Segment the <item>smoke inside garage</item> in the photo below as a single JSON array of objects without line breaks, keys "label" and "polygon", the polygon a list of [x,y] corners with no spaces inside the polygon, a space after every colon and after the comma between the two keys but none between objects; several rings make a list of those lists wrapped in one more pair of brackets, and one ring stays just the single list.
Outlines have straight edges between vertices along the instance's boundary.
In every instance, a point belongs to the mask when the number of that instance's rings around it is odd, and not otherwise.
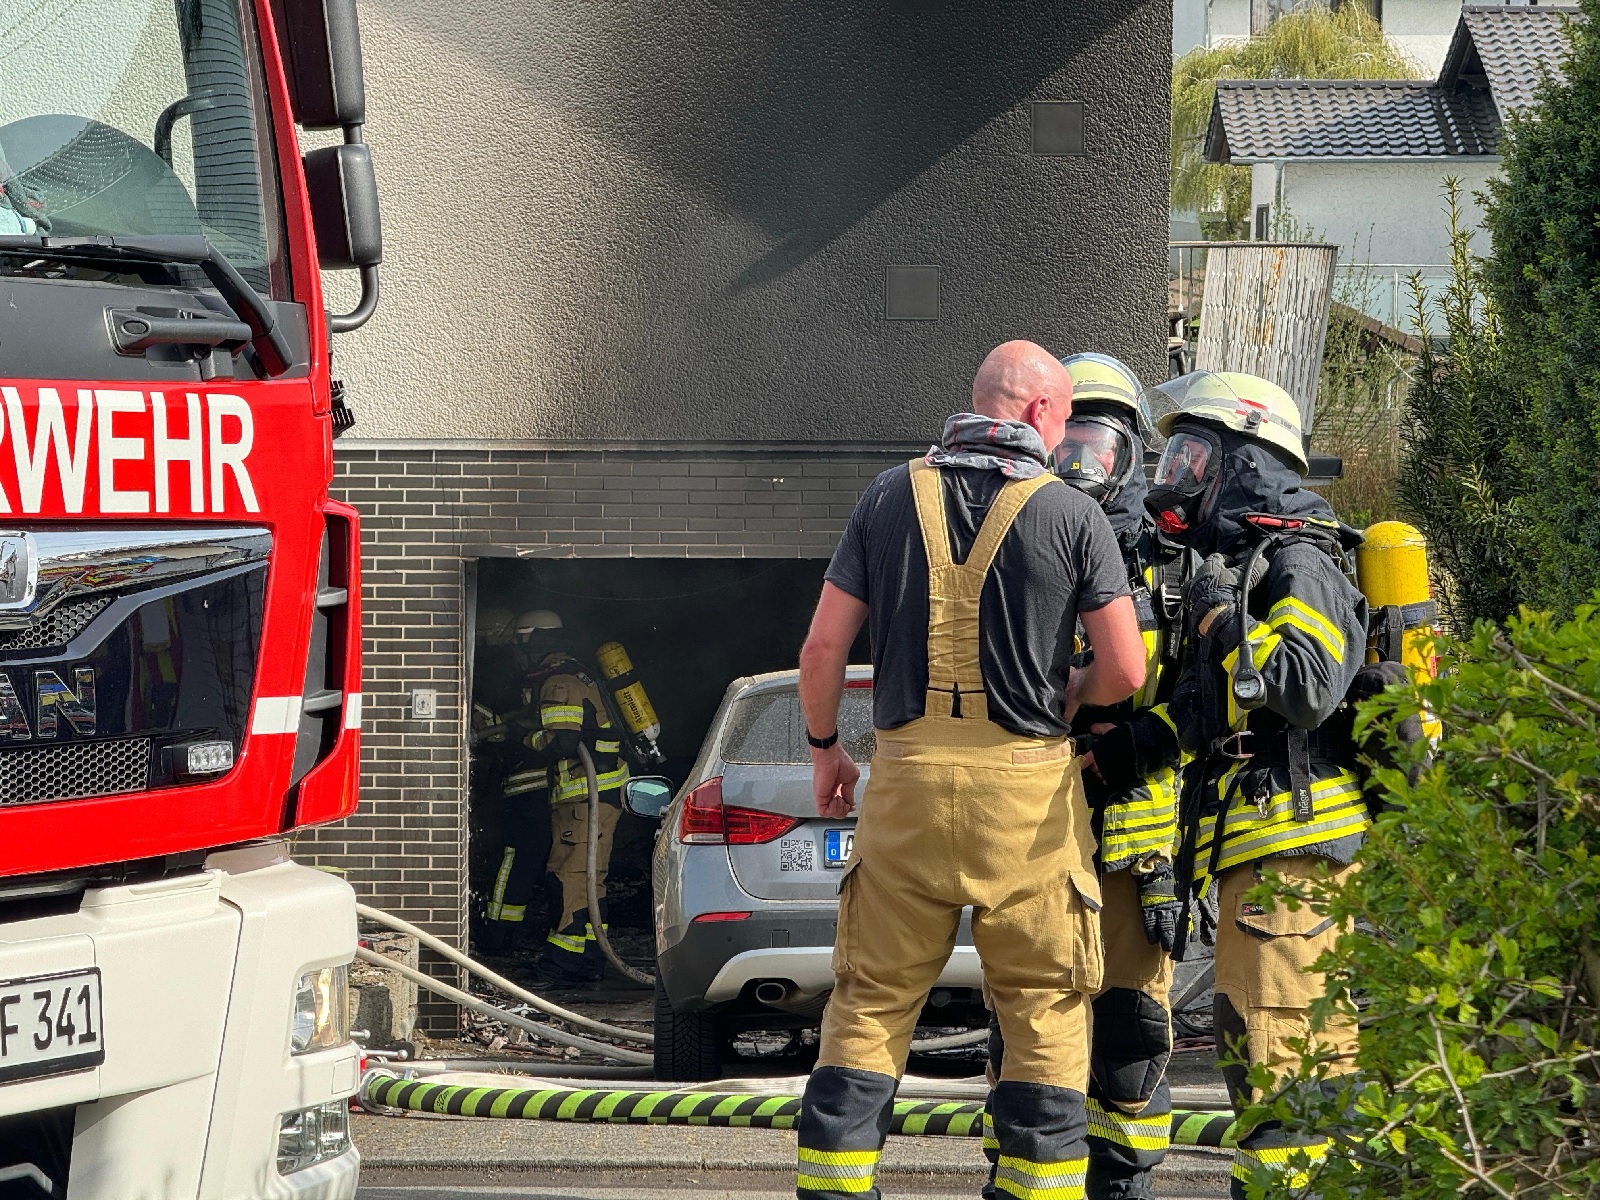
[{"label": "smoke inside garage", "polygon": [[[794,668],[826,568],[825,559],[570,559],[535,561],[491,558],[478,561],[477,612],[500,607],[515,613],[548,608],[561,617],[569,651],[592,666],[596,647],[613,639],[624,644],[660,718],[665,765],[655,769],[678,785],[687,776],[728,683],[743,676]],[[618,828],[610,875],[610,922],[620,941],[635,931],[647,937],[651,926],[648,871],[654,828],[626,814]],[[475,932],[500,859],[503,821],[517,817],[505,811],[493,788],[471,787],[469,871],[472,912]],[[536,951],[546,924],[543,890],[536,891],[523,932],[525,951]],[[864,633],[851,656],[854,662],[870,661]],[[478,646],[478,656],[505,653]]]}]

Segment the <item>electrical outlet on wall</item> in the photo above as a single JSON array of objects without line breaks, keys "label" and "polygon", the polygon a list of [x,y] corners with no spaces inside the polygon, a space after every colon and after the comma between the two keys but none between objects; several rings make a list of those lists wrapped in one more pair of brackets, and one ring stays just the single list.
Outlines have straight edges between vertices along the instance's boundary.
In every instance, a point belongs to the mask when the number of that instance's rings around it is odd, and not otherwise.
[{"label": "electrical outlet on wall", "polygon": [[414,688],[411,693],[412,718],[417,719],[435,719],[438,714],[438,690],[431,688]]}]

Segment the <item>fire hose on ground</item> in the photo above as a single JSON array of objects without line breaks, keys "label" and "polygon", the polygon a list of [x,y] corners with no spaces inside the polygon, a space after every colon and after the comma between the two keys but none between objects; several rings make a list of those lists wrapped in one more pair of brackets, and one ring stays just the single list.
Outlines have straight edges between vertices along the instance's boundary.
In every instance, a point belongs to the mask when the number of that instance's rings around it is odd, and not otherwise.
[{"label": "fire hose on ground", "polygon": [[[378,1068],[369,1072],[358,1095],[363,1106],[375,1111],[387,1109],[441,1115],[522,1120],[552,1120],[588,1123],[794,1129],[802,1101],[796,1096],[703,1092],[510,1087],[501,1088],[403,1079]],[[897,1135],[981,1137],[984,1104],[978,1101],[896,1100],[889,1132]],[[1234,1118],[1230,1113],[1172,1111],[1170,1136],[1174,1145],[1228,1148],[1233,1146]]]}]

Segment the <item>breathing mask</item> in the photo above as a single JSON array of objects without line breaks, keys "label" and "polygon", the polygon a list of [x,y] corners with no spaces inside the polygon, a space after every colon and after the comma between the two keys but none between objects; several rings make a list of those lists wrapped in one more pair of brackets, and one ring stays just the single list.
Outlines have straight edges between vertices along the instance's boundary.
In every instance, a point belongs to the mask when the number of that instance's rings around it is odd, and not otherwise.
[{"label": "breathing mask", "polygon": [[1159,463],[1145,503],[1161,532],[1178,539],[1204,521],[1214,505],[1220,481],[1223,454],[1220,436],[1202,426],[1187,424],[1173,430]]},{"label": "breathing mask", "polygon": [[1115,417],[1094,413],[1076,414],[1067,422],[1064,438],[1054,453],[1056,474],[1068,484],[1102,504],[1120,491],[1140,464],[1135,462],[1132,439],[1123,423]]}]

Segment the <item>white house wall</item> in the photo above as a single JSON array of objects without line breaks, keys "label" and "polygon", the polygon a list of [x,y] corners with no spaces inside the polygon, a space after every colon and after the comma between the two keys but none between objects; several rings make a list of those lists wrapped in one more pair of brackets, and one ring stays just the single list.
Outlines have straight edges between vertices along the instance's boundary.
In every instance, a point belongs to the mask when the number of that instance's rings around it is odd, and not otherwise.
[{"label": "white house wall", "polygon": [[1210,44],[1214,46],[1220,41],[1235,39],[1248,39],[1250,35],[1250,0],[1211,0],[1209,16],[1208,35]]},{"label": "white house wall", "polygon": [[1383,22],[1385,33],[1420,70],[1424,78],[1436,77],[1441,67],[1460,14],[1461,0],[1385,0]]},{"label": "white house wall", "polygon": [[[1341,263],[1444,264],[1448,250],[1448,218],[1444,189],[1444,178],[1453,175],[1461,181],[1465,222],[1475,228],[1483,215],[1476,196],[1498,170],[1497,161],[1449,162],[1427,160],[1418,162],[1336,163],[1292,162],[1283,165],[1282,196],[1284,209],[1296,227],[1339,245]],[[1256,179],[1270,174],[1271,166],[1256,169]]]},{"label": "white house wall", "polygon": [[1173,0],[1173,57],[1177,58],[1197,47],[1205,45],[1207,40],[1207,14],[1208,0]]}]

